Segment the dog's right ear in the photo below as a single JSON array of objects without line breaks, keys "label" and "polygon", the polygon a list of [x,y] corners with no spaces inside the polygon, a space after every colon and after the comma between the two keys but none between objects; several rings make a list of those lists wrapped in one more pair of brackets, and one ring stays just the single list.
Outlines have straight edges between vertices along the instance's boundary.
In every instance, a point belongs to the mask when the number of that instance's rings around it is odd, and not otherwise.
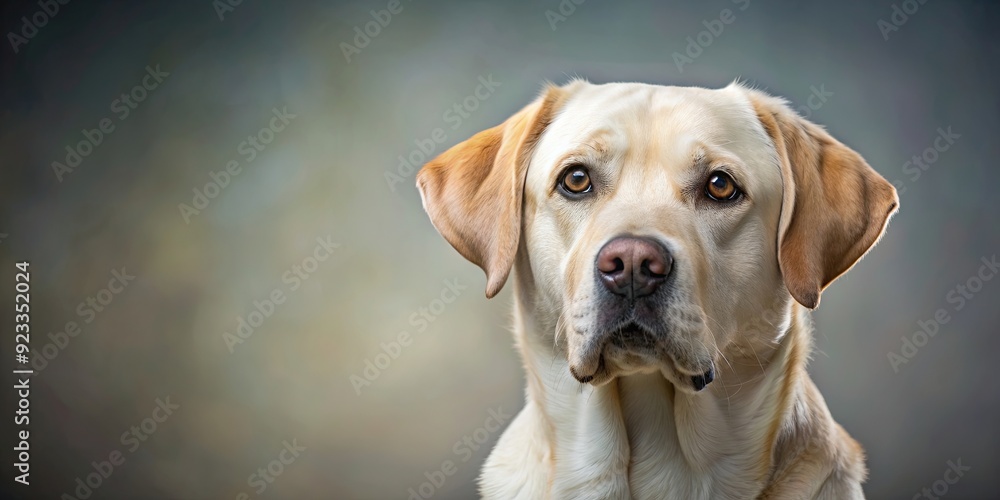
[{"label": "dog's right ear", "polygon": [[567,89],[548,85],[539,98],[500,125],[481,132],[448,150],[424,166],[417,175],[417,184],[424,208],[437,230],[463,256],[483,269],[487,275],[486,296],[492,298],[502,288],[512,267],[520,236],[523,189],[528,165],[533,147],[567,96]]}]

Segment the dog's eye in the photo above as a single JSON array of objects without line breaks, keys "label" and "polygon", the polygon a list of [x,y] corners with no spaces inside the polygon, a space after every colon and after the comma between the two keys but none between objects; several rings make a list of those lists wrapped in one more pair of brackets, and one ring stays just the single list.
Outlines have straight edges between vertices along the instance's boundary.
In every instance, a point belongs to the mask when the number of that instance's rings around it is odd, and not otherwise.
[{"label": "dog's eye", "polygon": [[739,198],[741,192],[732,178],[724,172],[716,171],[711,174],[706,185],[705,190],[706,195],[711,199],[715,201],[731,201]]},{"label": "dog's eye", "polygon": [[572,166],[564,172],[560,185],[567,192],[571,194],[583,194],[591,191],[593,187],[587,169],[582,166]]}]

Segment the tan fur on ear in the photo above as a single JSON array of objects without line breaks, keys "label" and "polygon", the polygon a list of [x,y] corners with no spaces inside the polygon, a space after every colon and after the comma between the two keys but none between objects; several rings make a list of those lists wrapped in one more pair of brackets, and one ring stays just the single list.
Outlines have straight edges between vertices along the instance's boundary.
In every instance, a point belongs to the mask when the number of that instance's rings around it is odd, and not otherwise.
[{"label": "tan fur on ear", "polygon": [[500,125],[484,131],[453,147],[425,165],[417,175],[417,182],[424,208],[436,228],[457,251],[487,273],[486,295],[491,298],[501,290],[512,266],[520,236],[522,197],[527,168],[532,148],[566,97],[567,90],[549,85],[539,98]]},{"label": "tan fur on ear", "polygon": [[835,139],[820,127],[800,117],[782,100],[754,90],[746,90],[761,122],[775,144],[781,164],[785,189],[780,220],[779,241],[779,264],[786,286],[793,297],[801,304],[811,309],[818,306],[821,292],[833,281],[852,267],[877,241],[883,233],[890,217],[896,212],[899,202],[895,188],[868,165],[860,155]]}]

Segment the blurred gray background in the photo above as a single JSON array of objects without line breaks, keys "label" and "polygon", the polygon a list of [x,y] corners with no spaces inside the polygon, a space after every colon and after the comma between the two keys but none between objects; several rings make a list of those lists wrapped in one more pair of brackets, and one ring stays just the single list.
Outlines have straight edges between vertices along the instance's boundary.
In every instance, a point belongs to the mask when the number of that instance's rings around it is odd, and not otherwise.
[{"label": "blurred gray background", "polygon": [[[810,369],[835,417],[868,451],[871,476],[865,488],[870,498],[911,498],[944,477],[950,461],[973,467],[948,489],[947,498],[996,498],[1000,460],[1000,379],[997,375],[1000,280],[986,281],[959,309],[955,294],[1000,247],[997,94],[1000,4],[986,1],[696,2],[415,2],[404,1],[367,42],[358,35],[390,2],[201,1],[152,3],[68,2],[14,50],[9,34],[2,52],[0,278],[5,304],[13,303],[14,262],[30,259],[33,363],[31,406],[32,486],[25,488],[4,477],[5,487],[18,497],[78,498],[77,488],[115,451],[125,460],[92,491],[93,498],[407,498],[424,483],[438,500],[473,498],[477,471],[498,434],[482,430],[491,410],[513,414],[523,403],[523,374],[508,331],[511,290],[487,301],[484,276],[440,239],[422,211],[412,172],[397,166],[440,128],[446,137],[435,153],[501,121],[534,98],[544,80],[630,81],[720,87],[739,77],[788,100],[857,151],[900,189],[902,209],[873,253],[827,291],[815,316],[817,349]],[[894,369],[889,360],[940,307],[951,319],[911,358]],[[679,68],[674,59],[726,8],[735,18],[690,60]],[[4,4],[1,30],[17,34],[42,8],[36,1]],[[104,121],[114,128],[69,172],[53,167]],[[950,128],[958,136],[916,177],[908,163]],[[452,109],[475,92],[480,77],[501,83],[486,99],[470,99],[474,111]],[[14,395],[4,393],[4,439],[11,444]],[[136,277],[116,294],[102,291],[121,270]],[[11,386],[13,339],[2,343],[7,387]],[[144,97],[124,117],[121,93]],[[432,485],[445,460],[454,463],[455,473]],[[167,417],[153,409],[167,398],[178,407]],[[258,325],[245,338],[234,335],[247,318]],[[215,177],[225,187],[195,199]],[[158,64],[164,75],[135,90]],[[250,153],[248,135],[270,141]],[[12,325],[12,306],[2,305],[4,325]],[[410,345],[391,346],[406,331]],[[306,449],[282,453],[286,442]]]}]

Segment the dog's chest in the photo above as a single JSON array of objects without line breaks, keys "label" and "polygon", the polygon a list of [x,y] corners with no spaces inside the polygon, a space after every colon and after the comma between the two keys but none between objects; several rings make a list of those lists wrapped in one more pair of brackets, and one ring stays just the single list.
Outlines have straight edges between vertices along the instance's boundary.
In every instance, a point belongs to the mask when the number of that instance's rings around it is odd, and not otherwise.
[{"label": "dog's chest", "polygon": [[674,398],[671,389],[664,387],[667,382],[658,376],[631,377],[621,384],[619,393],[622,403],[622,414],[629,445],[629,465],[628,476],[631,499],[695,499],[746,498],[747,493],[760,489],[758,453],[748,452],[756,448],[748,445],[753,438],[743,431],[752,431],[752,427],[734,430],[726,419],[702,408],[695,409]]},{"label": "dog's chest", "polygon": [[622,416],[629,446],[628,478],[630,497],[636,499],[691,499],[746,498],[746,494],[759,488],[757,458],[747,451],[747,437],[742,433],[731,430],[727,421],[720,415],[712,417],[710,412],[695,412],[685,404],[675,401],[672,389],[663,387],[665,380],[655,375],[648,378],[632,377],[620,386],[620,396],[622,403]]},{"label": "dog's chest", "polygon": [[653,375],[622,378],[617,388],[598,388],[586,397],[576,398],[575,404],[566,401],[556,416],[558,422],[554,490],[553,498],[685,499],[710,499],[747,498],[747,493],[761,490],[759,454],[750,450],[760,449],[750,445],[755,431],[752,424],[742,429],[732,430],[730,421],[704,408],[693,408],[674,397],[673,390],[662,377]]}]

